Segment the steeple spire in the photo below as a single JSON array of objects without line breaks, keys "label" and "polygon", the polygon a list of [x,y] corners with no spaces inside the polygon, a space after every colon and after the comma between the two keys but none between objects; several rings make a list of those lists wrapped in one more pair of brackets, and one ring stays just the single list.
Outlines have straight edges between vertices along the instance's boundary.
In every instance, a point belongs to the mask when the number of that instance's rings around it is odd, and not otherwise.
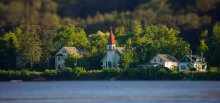
[{"label": "steeple spire", "polygon": [[110,33],[108,41],[108,45],[115,45],[115,41],[114,36],[112,31],[112,27],[110,27]]}]

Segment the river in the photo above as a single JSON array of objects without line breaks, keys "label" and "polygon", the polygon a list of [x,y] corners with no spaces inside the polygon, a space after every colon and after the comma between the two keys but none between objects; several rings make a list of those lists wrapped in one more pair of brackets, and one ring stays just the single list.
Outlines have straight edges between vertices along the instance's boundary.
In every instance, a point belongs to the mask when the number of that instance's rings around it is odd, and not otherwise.
[{"label": "river", "polygon": [[220,103],[220,82],[216,81],[48,81],[43,82],[0,82],[0,103]]}]

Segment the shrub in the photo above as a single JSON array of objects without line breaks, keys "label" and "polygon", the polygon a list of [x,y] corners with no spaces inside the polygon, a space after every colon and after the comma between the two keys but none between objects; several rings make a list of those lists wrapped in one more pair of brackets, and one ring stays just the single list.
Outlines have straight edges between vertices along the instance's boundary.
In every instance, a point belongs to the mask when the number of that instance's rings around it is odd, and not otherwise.
[{"label": "shrub", "polygon": [[119,74],[121,71],[121,69],[117,68],[106,68],[108,69],[104,69],[99,73],[100,79],[102,78],[103,79],[107,79],[118,78]]},{"label": "shrub", "polygon": [[45,75],[43,75],[46,79],[51,80],[57,80],[58,79],[58,75],[60,71],[58,69],[54,69],[48,70],[50,69],[45,69],[44,73],[43,74]]},{"label": "shrub", "polygon": [[81,74],[85,73],[87,71],[82,67],[76,67],[75,69],[74,67],[74,71],[76,79],[80,78]]},{"label": "shrub", "polygon": [[0,70],[0,80],[33,80],[33,79],[38,77],[42,74],[39,72],[31,71],[27,70],[23,70],[19,71],[15,70]]},{"label": "shrub", "polygon": [[47,69],[43,72],[39,72],[27,70],[20,70],[22,71],[14,70],[0,70],[0,80],[35,80],[39,78],[45,78],[48,80],[104,80],[108,79],[135,80],[180,80],[184,79],[197,80],[220,80],[220,72],[215,69],[208,72],[192,72],[188,70],[185,71],[180,73],[175,70],[170,70],[166,68],[162,67],[150,68],[144,69],[146,68],[130,68],[126,69],[114,68],[110,68],[99,70],[92,70],[86,71],[84,68],[80,67],[72,68],[68,67],[64,69]]},{"label": "shrub", "polygon": [[219,71],[218,67],[211,67],[207,70],[210,72],[219,72]]}]

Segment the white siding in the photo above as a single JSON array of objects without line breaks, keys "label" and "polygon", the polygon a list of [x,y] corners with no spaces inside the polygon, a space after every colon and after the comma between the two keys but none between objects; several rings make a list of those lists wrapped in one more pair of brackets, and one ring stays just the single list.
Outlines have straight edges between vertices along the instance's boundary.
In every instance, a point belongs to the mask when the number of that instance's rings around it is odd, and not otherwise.
[{"label": "white siding", "polygon": [[[205,63],[204,67],[206,67],[202,69],[203,64],[197,63],[199,62],[194,62],[192,66],[194,66],[191,68],[196,68],[196,71],[206,71],[207,66]],[[190,70],[190,68],[188,66],[190,62],[180,62],[179,65],[179,69],[180,73],[181,71]],[[185,68],[187,69],[182,69],[183,66],[187,67]]]},{"label": "white siding", "polygon": [[165,62],[165,67],[166,67],[170,69],[177,67],[178,67],[178,63],[176,62]]},{"label": "white siding", "polygon": [[151,59],[150,63],[156,63],[161,65],[165,65],[163,60],[158,56],[157,55],[152,59]]},{"label": "white siding", "polygon": [[102,60],[102,67],[105,68],[110,68],[109,62],[111,62],[111,67],[118,67],[118,66],[120,59],[120,55],[118,54],[119,53],[113,50],[109,50],[108,52],[107,50],[107,53],[103,59]]},{"label": "white siding", "polygon": [[152,59],[151,58],[150,63],[156,63],[164,66],[165,67],[169,68],[170,69],[175,68],[173,67],[178,67],[178,62],[176,62],[164,61],[157,55]]},{"label": "white siding", "polygon": [[101,59],[102,64],[102,68],[106,68],[107,67],[106,63],[106,59],[107,55],[106,54],[102,60]]},{"label": "white siding", "polygon": [[115,66],[118,67],[119,66],[120,56],[118,53],[116,53],[115,58]]},{"label": "white siding", "polygon": [[[69,56],[69,52],[65,50],[64,46],[63,48],[62,48],[55,54],[59,56],[55,56],[55,68],[59,68],[64,69],[65,67],[65,59],[67,56],[68,54]],[[60,60],[57,59],[60,58]],[[62,55],[62,56],[61,57],[61,55]]]}]

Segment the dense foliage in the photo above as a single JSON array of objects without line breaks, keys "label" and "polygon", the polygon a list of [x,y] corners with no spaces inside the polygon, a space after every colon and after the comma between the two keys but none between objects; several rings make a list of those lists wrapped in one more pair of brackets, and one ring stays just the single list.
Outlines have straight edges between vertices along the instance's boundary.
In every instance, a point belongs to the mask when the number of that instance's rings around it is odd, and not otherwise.
[{"label": "dense foliage", "polygon": [[[0,59],[0,69],[20,69],[29,68],[39,70],[43,70],[46,68],[53,68],[54,64],[54,55],[61,46],[74,46],[84,52],[84,58],[77,58],[78,64],[86,69],[100,69],[101,64],[100,60],[105,54],[109,27],[112,26],[117,42],[117,46],[123,46],[127,49],[122,57],[120,66],[124,69],[135,66],[135,64],[148,61],[153,56],[158,53],[165,53],[173,55],[179,59],[184,55],[189,54],[190,47],[192,49],[194,54],[199,54],[202,52],[207,59],[209,66],[220,66],[219,62],[220,58],[219,54],[220,50],[219,46],[220,38],[220,29],[219,22],[220,18],[218,14],[220,14],[220,0],[137,0],[67,0],[1,0],[0,3]],[[68,66],[74,67],[75,57],[70,62]]]},{"label": "dense foliage", "polygon": [[175,70],[170,70],[162,67],[145,69],[141,68],[131,68],[125,69],[115,68],[111,68],[100,70],[90,70],[86,71],[85,69],[80,67],[74,68],[67,67],[67,68],[60,70],[62,69],[51,70],[47,69],[43,72],[38,72],[26,70],[19,71],[9,70],[8,71],[4,70],[0,70],[0,80],[26,80],[24,81],[31,80],[220,80],[220,72],[219,70],[214,68],[209,70],[208,72],[193,72],[187,71],[180,73]]}]

